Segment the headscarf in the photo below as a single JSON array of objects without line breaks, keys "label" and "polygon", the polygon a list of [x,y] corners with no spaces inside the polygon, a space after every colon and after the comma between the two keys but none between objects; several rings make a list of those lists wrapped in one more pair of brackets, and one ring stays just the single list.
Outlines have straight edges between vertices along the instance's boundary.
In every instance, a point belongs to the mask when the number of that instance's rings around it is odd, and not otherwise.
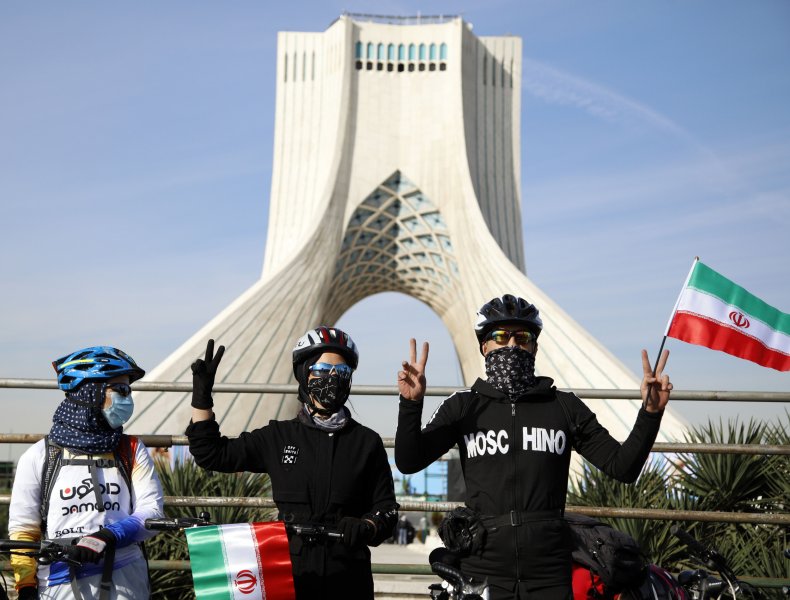
[{"label": "headscarf", "polygon": [[102,413],[107,383],[87,380],[73,390],[66,392],[66,397],[53,414],[53,424],[49,436],[52,441],[61,446],[88,454],[98,454],[112,451],[117,447],[123,428],[112,430]]}]

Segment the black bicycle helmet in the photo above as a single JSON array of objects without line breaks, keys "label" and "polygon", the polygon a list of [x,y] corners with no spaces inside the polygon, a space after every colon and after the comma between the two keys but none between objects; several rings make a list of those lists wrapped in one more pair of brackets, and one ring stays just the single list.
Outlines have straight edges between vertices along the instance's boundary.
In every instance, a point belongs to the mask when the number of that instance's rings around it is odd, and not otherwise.
[{"label": "black bicycle helmet", "polygon": [[56,372],[59,387],[64,391],[68,391],[78,387],[84,380],[99,380],[110,379],[123,374],[128,374],[131,383],[143,377],[145,373],[128,354],[116,348],[107,346],[95,346],[79,350],[53,361],[52,365]]},{"label": "black bicycle helmet", "polygon": [[542,330],[543,325],[536,307],[522,298],[508,294],[494,298],[482,306],[478,311],[476,316],[475,331],[478,341],[482,344],[488,333],[497,327],[506,324],[518,324],[527,328],[537,338]]}]

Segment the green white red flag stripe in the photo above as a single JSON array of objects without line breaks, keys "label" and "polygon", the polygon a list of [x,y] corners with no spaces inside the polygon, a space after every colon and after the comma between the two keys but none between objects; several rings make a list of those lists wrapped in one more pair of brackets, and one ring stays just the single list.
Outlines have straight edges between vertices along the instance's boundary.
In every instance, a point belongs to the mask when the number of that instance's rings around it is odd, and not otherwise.
[{"label": "green white red flag stripe", "polygon": [[186,529],[196,600],[244,600],[248,599],[287,600],[295,599],[289,548],[286,531],[283,522],[269,522],[198,527]]},{"label": "green white red flag stripe", "polygon": [[763,366],[783,371],[790,371],[790,315],[774,308],[696,259],[676,304],[665,335],[694,344],[701,345],[752,361]]}]

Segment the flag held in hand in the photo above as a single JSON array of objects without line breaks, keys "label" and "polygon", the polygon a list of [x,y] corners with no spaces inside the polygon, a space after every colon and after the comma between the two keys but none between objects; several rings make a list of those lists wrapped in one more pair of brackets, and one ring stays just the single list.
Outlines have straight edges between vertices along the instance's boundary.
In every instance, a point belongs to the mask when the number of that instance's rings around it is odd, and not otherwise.
[{"label": "flag held in hand", "polygon": [[736,284],[702,263],[696,258],[678,299],[667,327],[666,335],[683,341],[717,350],[781,371],[790,371],[790,315],[777,310]]}]

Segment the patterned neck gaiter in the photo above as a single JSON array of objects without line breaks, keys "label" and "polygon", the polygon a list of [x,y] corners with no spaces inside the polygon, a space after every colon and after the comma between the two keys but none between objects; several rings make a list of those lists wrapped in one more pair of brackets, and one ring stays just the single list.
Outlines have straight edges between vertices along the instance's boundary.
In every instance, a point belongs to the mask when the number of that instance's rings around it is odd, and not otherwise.
[{"label": "patterned neck gaiter", "polygon": [[490,351],[485,357],[487,380],[495,389],[508,395],[511,399],[515,399],[534,386],[537,381],[535,375],[535,355],[524,349],[517,346],[507,346]]},{"label": "patterned neck gaiter", "polygon": [[106,384],[87,380],[77,388],[66,393],[66,397],[56,410],[53,417],[53,424],[49,435],[51,440],[58,445],[90,454],[103,453],[113,451],[118,443],[122,432],[120,428],[113,430],[101,412]]},{"label": "patterned neck gaiter", "polygon": [[320,405],[321,409],[314,408],[318,413],[325,417],[339,411],[347,401],[350,394],[351,384],[351,378],[342,378],[337,375],[331,375],[314,379],[307,381],[307,390],[310,396]]}]

